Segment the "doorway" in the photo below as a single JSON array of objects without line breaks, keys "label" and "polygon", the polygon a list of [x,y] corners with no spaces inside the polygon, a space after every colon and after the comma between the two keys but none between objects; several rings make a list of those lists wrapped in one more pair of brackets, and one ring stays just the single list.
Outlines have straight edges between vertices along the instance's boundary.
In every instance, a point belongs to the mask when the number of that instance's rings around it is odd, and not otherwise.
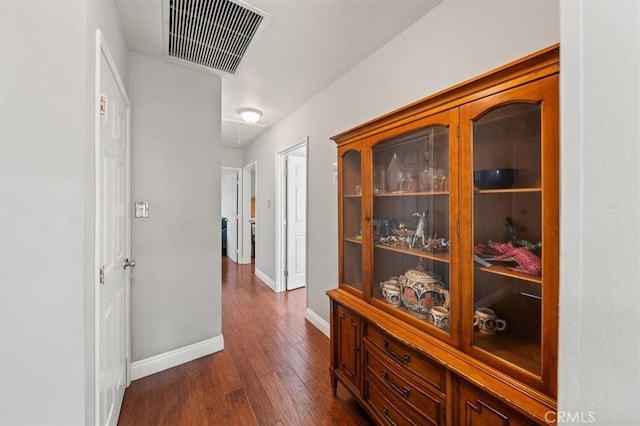
[{"label": "doorway", "polygon": [[130,198],[130,136],[131,104],[110,52],[100,31],[96,29],[95,142],[95,237],[94,245],[95,257],[94,319],[95,323],[94,356],[94,420],[96,424],[116,425],[125,391],[130,382],[130,281],[131,267],[135,267],[135,261],[131,260]]},{"label": "doorway", "polygon": [[277,256],[277,274],[276,291],[290,290],[306,286],[306,278],[307,212],[307,146],[308,138],[305,137],[295,145],[277,154],[278,172],[279,182],[277,186],[278,220],[277,239],[278,243]]},{"label": "doorway", "polygon": [[258,198],[256,193],[257,173],[257,163],[253,162],[245,166],[242,171],[242,177],[241,181],[242,191],[242,206],[241,223],[239,227],[239,235],[241,242],[239,249],[240,256],[239,261],[240,264],[254,263],[256,256],[256,237],[258,230]]},{"label": "doorway", "polygon": [[238,262],[239,244],[238,234],[239,224],[239,191],[241,179],[240,169],[236,168],[222,167],[221,191],[222,197],[221,203],[222,229],[222,255],[225,255],[234,262]]}]

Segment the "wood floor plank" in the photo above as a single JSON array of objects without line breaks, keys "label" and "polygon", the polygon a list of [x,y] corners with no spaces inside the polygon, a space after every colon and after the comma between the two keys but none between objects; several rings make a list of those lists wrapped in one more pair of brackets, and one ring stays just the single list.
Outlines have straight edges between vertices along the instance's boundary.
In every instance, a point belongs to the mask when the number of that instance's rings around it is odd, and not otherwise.
[{"label": "wood floor plank", "polygon": [[229,351],[220,351],[220,352],[195,360],[194,364],[198,366],[200,374],[201,383],[204,389],[212,387],[220,387],[229,392],[242,388],[242,383],[235,363],[233,360]]},{"label": "wood floor plank", "polygon": [[[284,371],[280,372],[275,372],[261,378],[263,384],[285,424],[290,425],[333,425],[332,421],[326,414],[322,408],[309,403],[309,397],[304,386],[293,371]],[[292,381],[298,381],[299,386],[296,386]]]},{"label": "wood floor plank", "polygon": [[205,391],[205,399],[207,406],[207,410],[208,424],[216,424],[233,426],[258,425],[259,423],[254,414],[249,401],[243,389],[239,389],[226,394],[223,388],[211,388]]},{"label": "wood floor plank", "polygon": [[255,276],[253,265],[239,265],[222,257],[222,332],[226,346],[222,351],[135,381],[126,391],[119,422],[120,426],[192,425],[271,426],[366,426],[374,423],[342,386],[338,386],[337,397],[332,396],[329,375],[329,339],[305,319],[306,292],[304,288],[277,294]]},{"label": "wood floor plank", "polygon": [[255,371],[251,366],[249,358],[256,351],[252,350],[246,350],[244,343],[249,343],[244,340],[237,340],[233,339],[225,344],[231,353],[234,361],[238,367],[239,376],[242,382],[243,388],[259,425],[270,425],[275,423],[281,419],[275,414],[275,410]]},{"label": "wood floor plank", "polygon": [[328,372],[325,377],[319,377],[306,384],[307,391],[314,400],[316,404],[323,406],[329,417],[331,417],[336,425],[347,426],[367,426],[375,424],[364,411],[355,401],[342,386],[338,386],[337,396],[335,398],[331,393],[331,385]]}]

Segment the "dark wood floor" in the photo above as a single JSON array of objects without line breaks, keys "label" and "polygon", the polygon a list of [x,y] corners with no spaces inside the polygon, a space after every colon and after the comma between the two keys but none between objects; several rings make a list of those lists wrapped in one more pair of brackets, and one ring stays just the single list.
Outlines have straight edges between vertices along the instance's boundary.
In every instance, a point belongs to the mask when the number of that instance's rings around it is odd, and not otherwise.
[{"label": "dark wood floor", "polygon": [[223,257],[222,304],[222,328],[225,344],[225,350],[177,367],[134,381],[126,391],[119,421],[119,426],[136,425],[372,425],[371,420],[339,384],[337,397],[332,397],[329,374],[329,339],[305,319],[306,295],[305,288],[276,294],[254,276],[253,265],[238,265]]}]

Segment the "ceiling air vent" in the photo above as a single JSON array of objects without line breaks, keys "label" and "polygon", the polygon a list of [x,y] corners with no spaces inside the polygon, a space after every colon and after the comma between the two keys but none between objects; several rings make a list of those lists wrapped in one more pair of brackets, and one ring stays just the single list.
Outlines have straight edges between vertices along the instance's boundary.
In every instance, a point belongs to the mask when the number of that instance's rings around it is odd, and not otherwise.
[{"label": "ceiling air vent", "polygon": [[168,52],[170,56],[228,73],[235,74],[240,62],[264,17],[229,0],[169,0],[169,47]]}]

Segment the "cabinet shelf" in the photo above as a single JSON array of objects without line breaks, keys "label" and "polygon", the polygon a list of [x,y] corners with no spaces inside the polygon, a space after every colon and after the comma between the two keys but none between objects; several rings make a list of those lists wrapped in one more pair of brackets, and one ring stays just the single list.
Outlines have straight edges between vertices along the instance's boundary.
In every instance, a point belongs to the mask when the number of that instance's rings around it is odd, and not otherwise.
[{"label": "cabinet shelf", "polygon": [[490,335],[484,334],[476,330],[474,333],[474,346],[490,354],[495,357],[496,356],[511,364],[516,365],[537,376],[540,376],[541,354],[541,345],[535,342],[531,342],[505,332],[499,332],[494,335]]},{"label": "cabinet shelf", "polygon": [[542,277],[529,275],[510,270],[507,266],[495,264],[489,267],[481,266],[477,266],[476,269],[487,273],[500,275],[531,282],[542,284]]},{"label": "cabinet shelf", "polygon": [[416,321],[421,324],[427,325],[430,330],[439,334],[448,333],[448,330],[441,329],[428,322],[428,314],[420,314],[407,308],[405,305],[393,305],[389,303],[377,292],[372,296],[371,302],[374,306],[378,307],[387,312],[392,312],[394,316],[398,317],[399,312],[411,321]]},{"label": "cabinet shelf", "polygon": [[355,194],[346,194],[345,193],[344,198],[351,198],[360,199],[361,197],[361,195]]},{"label": "cabinet shelf", "polygon": [[432,191],[414,192],[410,192],[390,192],[386,193],[376,194],[375,197],[398,197],[419,196],[443,195],[447,195],[450,193],[447,191]]},{"label": "cabinet shelf", "polygon": [[541,193],[541,187],[532,187],[530,188],[519,188],[497,189],[492,189],[486,190],[474,189],[474,194],[497,194],[520,193]]},{"label": "cabinet shelf", "polygon": [[389,246],[382,244],[375,244],[375,248],[378,249],[391,251],[433,260],[446,263],[449,263],[449,253],[432,253],[415,248],[401,247],[397,247]]},{"label": "cabinet shelf", "polygon": [[362,244],[362,239],[360,239],[352,237],[346,237],[344,238],[345,242],[347,242],[357,244],[363,245]]}]

